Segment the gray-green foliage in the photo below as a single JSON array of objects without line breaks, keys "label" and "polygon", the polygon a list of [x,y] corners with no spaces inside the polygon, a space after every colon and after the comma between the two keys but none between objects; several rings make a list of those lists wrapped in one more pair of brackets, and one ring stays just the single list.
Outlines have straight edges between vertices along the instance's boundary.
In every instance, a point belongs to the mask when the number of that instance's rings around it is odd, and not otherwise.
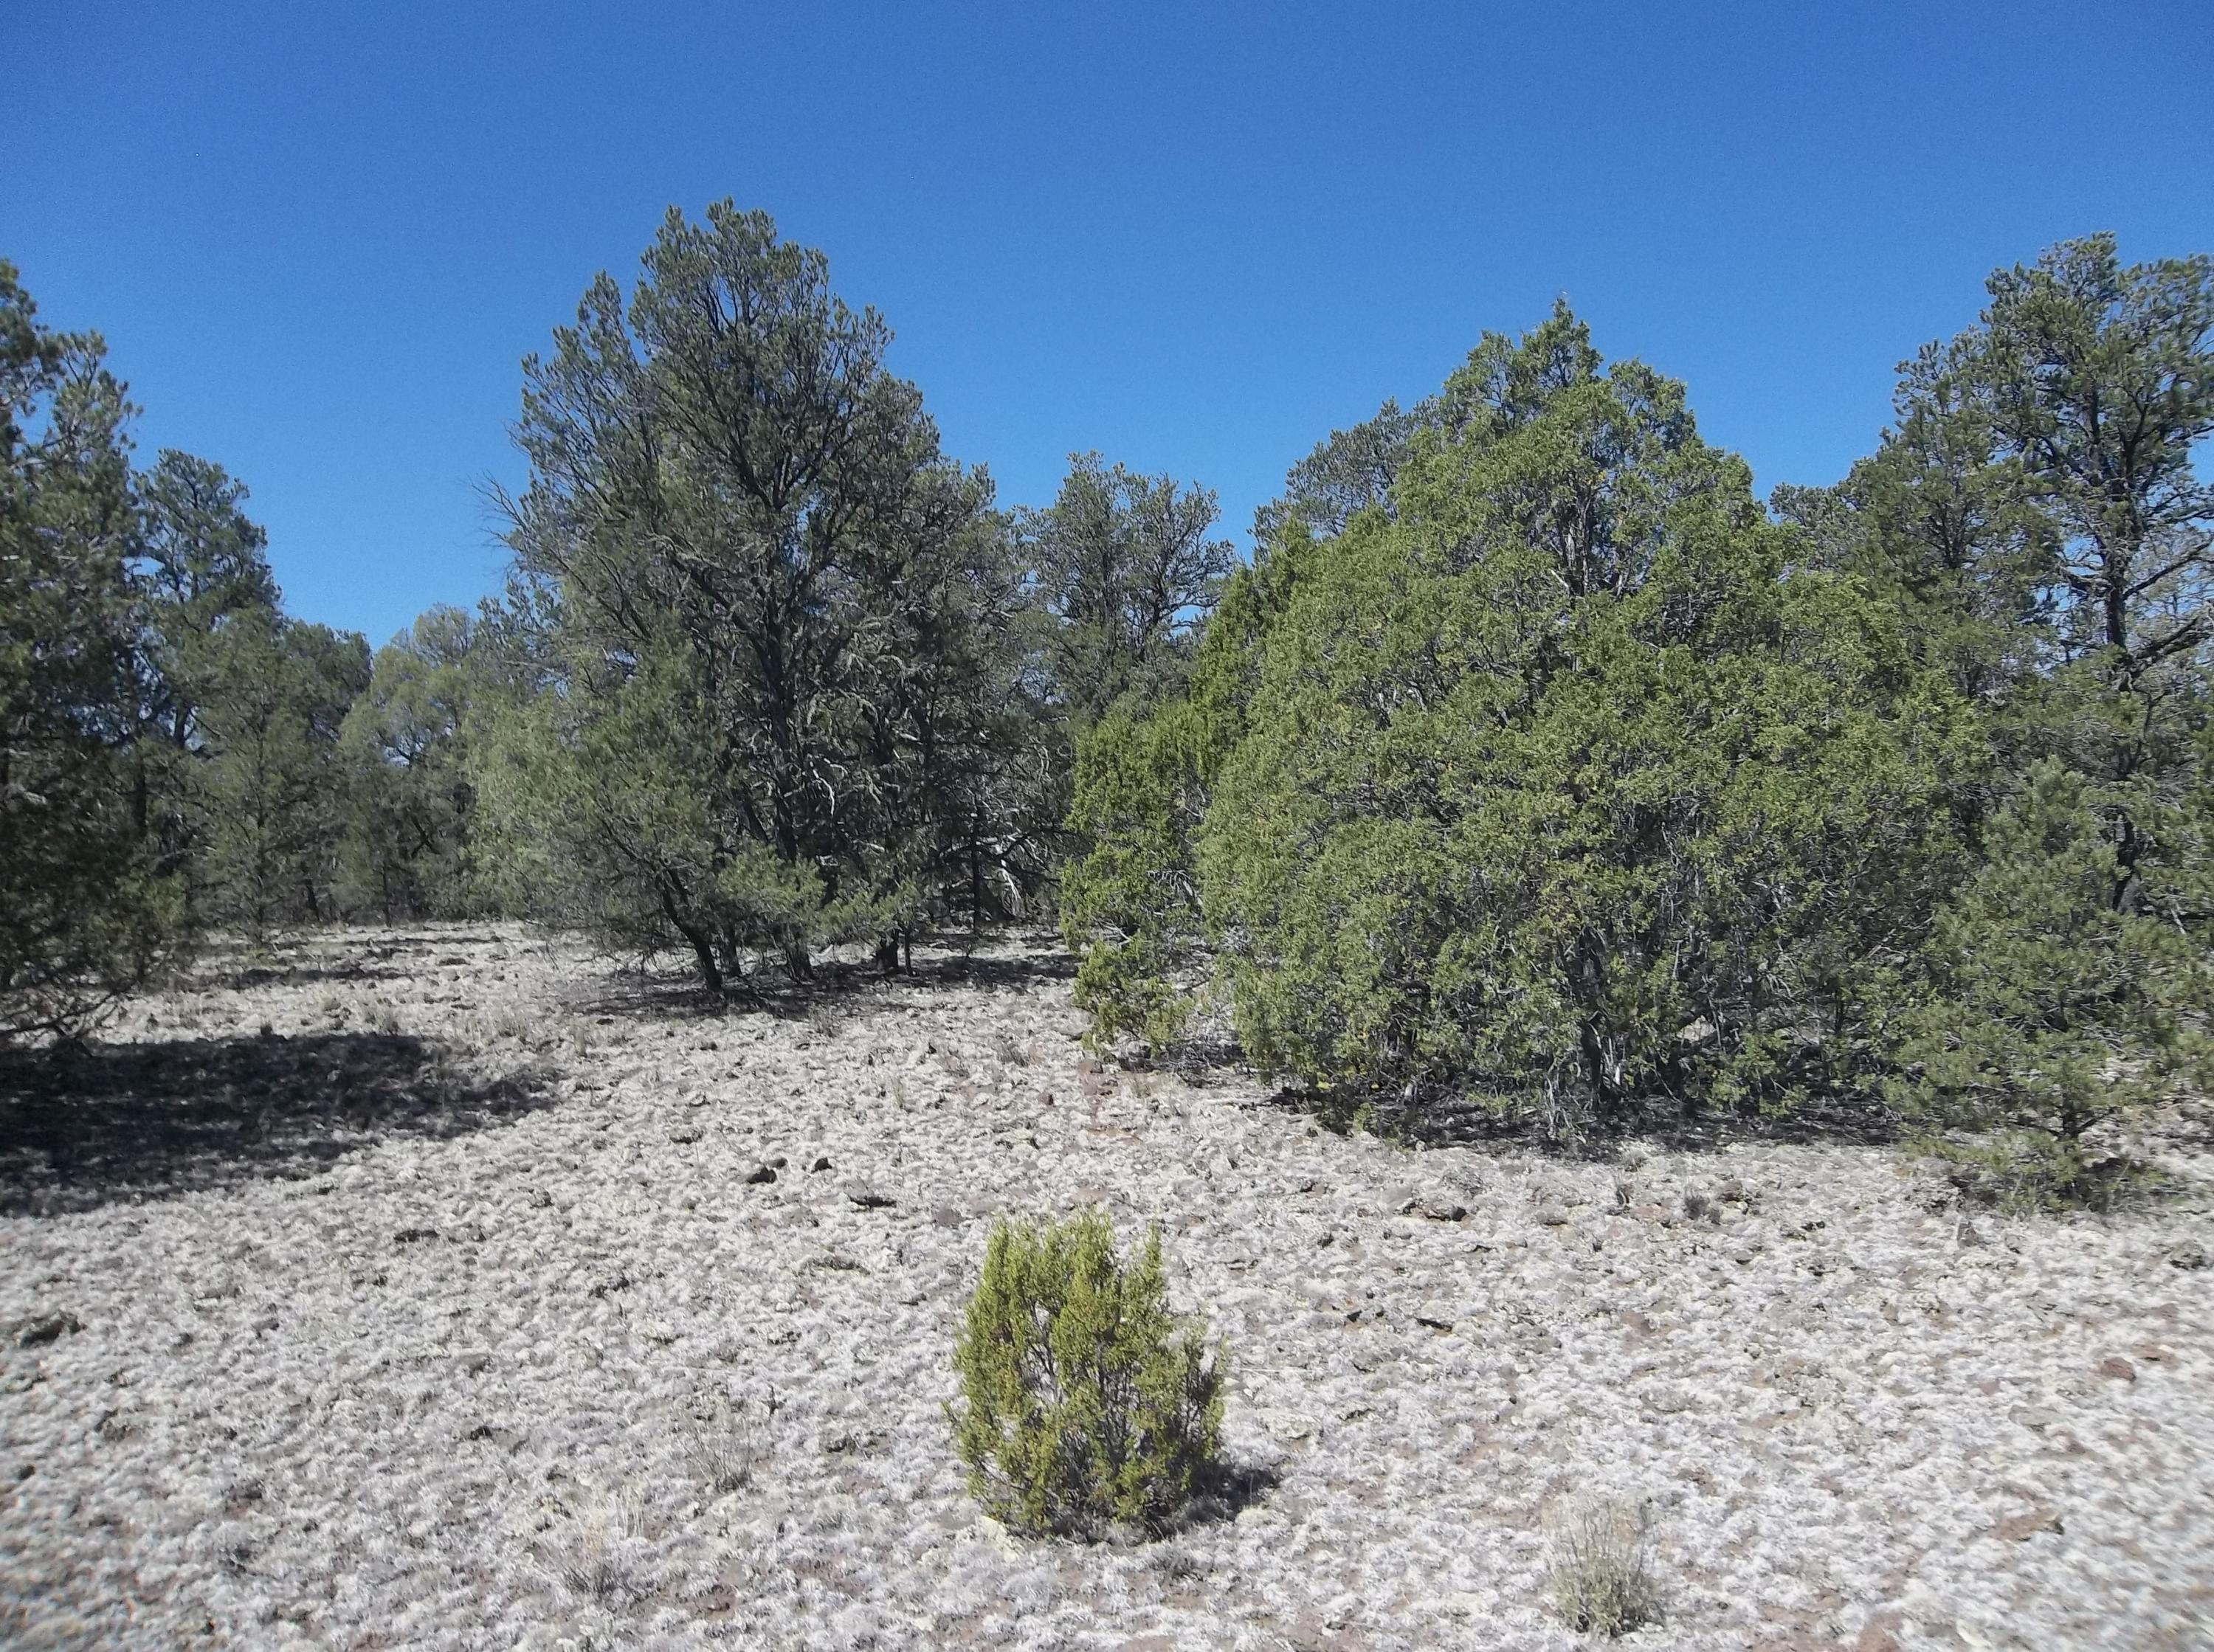
[{"label": "gray-green foliage", "polygon": [[181,914],[174,881],[160,875],[136,801],[131,746],[141,718],[141,613],[129,570],[138,544],[138,516],[131,503],[126,424],[132,411],[95,335],[58,333],[41,326],[13,266],[0,260],[0,1040],[33,1032],[75,1032],[107,997],[134,979],[175,942]]},{"label": "gray-green foliage", "polygon": [[883,366],[889,331],[874,312],[850,310],[831,290],[821,254],[780,240],[770,220],[720,204],[698,225],[670,212],[629,300],[602,276],[548,357],[529,360],[517,439],[532,467],[529,488],[510,509],[518,587],[510,619],[534,675],[487,742],[481,777],[486,824],[541,907],[643,947],[688,948],[705,984],[716,988],[762,951],[803,973],[817,947],[846,939],[885,942],[932,915],[1018,906],[1038,874],[1043,821],[1025,812],[1024,789],[1041,781],[1014,635],[1020,584],[985,476],[944,458],[918,393]]},{"label": "gray-green foliage", "polygon": [[1148,705],[1180,686],[1197,628],[1219,599],[1223,582],[1235,564],[1234,546],[1208,535],[1219,515],[1214,494],[1165,476],[1146,478],[1089,453],[1075,454],[1052,506],[1020,513],[1019,527],[1036,595],[1049,619],[1043,648],[1054,698],[1076,728],[1089,728],[1120,701]]},{"label": "gray-green foliage", "polygon": [[1947,799],[1979,757],[1971,715],[1943,680],[1905,657],[1871,591],[1846,576],[1787,570],[1795,540],[1762,516],[1742,463],[1700,442],[1679,387],[1633,361],[1605,367],[1564,310],[1520,341],[1489,336],[1440,399],[1453,412],[1416,439],[1394,489],[1394,513],[1361,511],[1329,541],[1289,531],[1223,613],[1245,626],[1148,727],[1110,727],[1079,755],[1076,820],[1095,846],[1069,879],[1086,1001],[1110,1025],[1158,1027],[1171,988],[1160,972],[1179,924],[1209,943],[1245,1047],[1261,1063],[1327,1083],[1356,1077],[1472,1082],[1575,1131],[1648,1094],[1781,1102],[1857,1068],[1862,1003],[1879,972],[1917,946],[1917,918],[1956,862]]},{"label": "gray-green foliage", "polygon": [[205,846],[196,869],[199,896],[213,922],[258,936],[282,926],[337,916],[338,848],[345,819],[347,786],[338,747],[348,708],[370,680],[370,651],[361,637],[255,609],[238,615],[219,635],[203,720],[205,742],[193,786]]},{"label": "gray-green foliage", "polygon": [[1110,1224],[1097,1211],[1038,1226],[1002,1219],[994,1224],[978,1287],[968,1303],[954,1358],[963,1399],[951,1420],[972,1491],[997,1519],[1025,1533],[1096,1536],[1116,1524],[1158,1530],[1189,1503],[1214,1463],[1219,1447],[1226,1356],[1170,1314],[1159,1231],[1126,1263],[1117,1258]]},{"label": "gray-green foliage", "polygon": [[458,917],[486,909],[490,893],[475,855],[473,754],[486,688],[486,642],[474,617],[451,607],[429,610],[376,655],[369,684],[349,708],[339,733],[339,756],[345,787],[345,815],[339,847],[339,897],[343,907],[378,913],[388,921],[407,917]]}]

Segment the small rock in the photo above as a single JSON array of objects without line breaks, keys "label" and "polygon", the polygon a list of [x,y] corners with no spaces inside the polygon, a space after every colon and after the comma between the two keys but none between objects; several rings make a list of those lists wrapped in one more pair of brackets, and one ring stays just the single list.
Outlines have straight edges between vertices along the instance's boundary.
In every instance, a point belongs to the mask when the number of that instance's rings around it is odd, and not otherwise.
[{"label": "small rock", "polygon": [[873,1210],[889,1207],[896,1203],[892,1198],[873,1187],[859,1183],[848,1184],[845,1191],[848,1199],[855,1207],[863,1210]]},{"label": "small rock", "polygon": [[963,1218],[958,1210],[949,1205],[941,1205],[933,1210],[931,1220],[934,1226],[950,1228],[963,1225]]},{"label": "small rock", "polygon": [[412,1227],[399,1230],[394,1235],[394,1242],[398,1245],[405,1246],[429,1240],[436,1240],[438,1236],[437,1229],[427,1227]]},{"label": "small rock", "polygon": [[826,1155],[819,1155],[808,1165],[808,1169],[810,1173],[828,1171],[833,1168],[833,1161]]},{"label": "small rock", "polygon": [[700,1140],[703,1132],[698,1126],[687,1124],[670,1128],[667,1133],[667,1139],[674,1144],[685,1145],[695,1143]]},{"label": "small rock", "polygon": [[2064,1530],[2058,1511],[2049,1507],[2037,1507],[2021,1514],[2002,1519],[1992,1527],[1990,1534],[2003,1540],[2021,1541],[2040,1532],[2049,1530],[2057,1533]]},{"label": "small rock", "polygon": [[2186,1240],[2169,1247],[2164,1253],[2164,1259],[2172,1266],[2182,1271],[2194,1271],[2205,1269],[2208,1264],[2207,1254],[2203,1247],[2194,1241]]},{"label": "small rock", "polygon": [[773,1183],[777,1180],[777,1173],[774,1167],[766,1163],[756,1163],[743,1179],[746,1185],[762,1185]]},{"label": "small rock", "polygon": [[2097,1374],[2103,1378],[2134,1382],[2137,1379],[2137,1369],[2131,1361],[2118,1356],[2110,1356],[2101,1362],[2096,1369]]},{"label": "small rock", "polygon": [[74,1334],[83,1331],[83,1326],[75,1314],[64,1310],[31,1316],[18,1321],[10,1328],[11,1338],[16,1346],[25,1348],[52,1344],[66,1334]]},{"label": "small rock", "polygon": [[1570,1219],[1568,1210],[1557,1204],[1547,1204],[1540,1208],[1536,1214],[1536,1219],[1540,1225],[1550,1227],[1560,1227],[1567,1225]]},{"label": "small rock", "polygon": [[1467,1214],[1465,1207],[1441,1194],[1423,1192],[1410,1187],[1394,1189],[1390,1207],[1395,1214],[1419,1216],[1429,1220],[1455,1222],[1464,1219]]}]

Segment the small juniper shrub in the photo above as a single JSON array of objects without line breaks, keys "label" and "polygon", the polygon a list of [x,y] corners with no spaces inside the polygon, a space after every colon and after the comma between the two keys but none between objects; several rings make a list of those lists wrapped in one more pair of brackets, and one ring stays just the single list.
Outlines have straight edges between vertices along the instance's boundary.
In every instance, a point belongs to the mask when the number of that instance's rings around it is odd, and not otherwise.
[{"label": "small juniper shrub", "polygon": [[1000,1219],[990,1236],[980,1283],[969,1301],[954,1356],[963,1404],[949,1413],[972,1491],[1002,1523],[1027,1534],[1096,1538],[1118,1527],[1163,1532],[1216,1467],[1227,1356],[1169,1312],[1158,1228],[1126,1263],[1118,1258],[1110,1222],[1096,1210],[1041,1226]]},{"label": "small juniper shrub", "polygon": [[1578,1505],[1562,1521],[1555,1533],[1550,1582],[1557,1610],[1573,1630],[1613,1637],[1626,1634],[1659,1618],[1659,1590],[1651,1575],[1648,1527],[1642,1514],[1618,1503],[1600,1502]]}]

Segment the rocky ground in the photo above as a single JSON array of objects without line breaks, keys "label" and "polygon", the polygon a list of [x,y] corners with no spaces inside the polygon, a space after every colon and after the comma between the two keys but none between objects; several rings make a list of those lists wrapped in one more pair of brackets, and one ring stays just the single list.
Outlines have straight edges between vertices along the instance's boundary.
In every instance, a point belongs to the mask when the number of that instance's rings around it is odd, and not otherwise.
[{"label": "rocky ground", "polygon": [[[443,927],[327,937],[133,1005],[89,1052],[0,1076],[0,1643],[18,1646],[1024,1648],[1102,1649],[1571,1648],[1545,1585],[1552,1525],[1593,1497],[1644,1509],[1666,1615],[1624,1643],[1642,1648],[2175,1648],[2214,1646],[2214,1226],[2195,1191],[2121,1217],[2018,1222],[1958,1207],[1942,1181],[1882,1146],[1764,1141],[1692,1153],[1636,1143],[1610,1163],[1569,1161],[1512,1145],[1415,1151],[1318,1128],[1249,1076],[1100,1070],[1083,1059],[1064,960],[1041,939],[789,1006],[708,1015],[679,993],[517,931]],[[1151,1545],[1021,1545],[977,1515],[948,1448],[949,1348],[993,1212],[1063,1210],[1089,1200],[1166,1230],[1177,1293],[1230,1342],[1229,1445],[1254,1482],[1245,1507]],[[2172,1167],[2214,1177],[2203,1138],[2177,1130]]]}]

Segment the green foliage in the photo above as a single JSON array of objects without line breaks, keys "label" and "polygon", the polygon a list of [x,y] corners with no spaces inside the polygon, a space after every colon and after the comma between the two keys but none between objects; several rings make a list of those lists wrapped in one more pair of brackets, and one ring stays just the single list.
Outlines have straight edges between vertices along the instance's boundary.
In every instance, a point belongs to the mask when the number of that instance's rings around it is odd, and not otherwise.
[{"label": "green foliage", "polygon": [[339,901],[346,910],[372,910],[388,922],[405,917],[458,917],[486,909],[489,891],[476,860],[474,742],[486,686],[479,627],[468,613],[442,607],[420,615],[410,630],[376,655],[369,685],[348,710],[339,736],[339,759],[345,783],[345,814],[339,847]]},{"label": "green foliage", "polygon": [[1196,1329],[1178,1326],[1169,1311],[1158,1230],[1127,1265],[1118,1259],[1107,1218],[1095,1211],[1043,1227],[998,1221],[954,1356],[963,1404],[952,1414],[957,1451],[969,1471],[970,1489],[994,1516],[1019,1532],[1093,1536],[1116,1523],[1158,1530],[1190,1500],[1218,1451],[1226,1369],[1223,1350],[1205,1349]]},{"label": "green foliage", "polygon": [[1454,417],[1420,436],[1397,485],[1395,514],[1358,512],[1335,541],[1291,544],[1228,661],[1143,730],[1104,728],[1079,756],[1078,818],[1097,845],[1071,883],[1087,991],[1106,1025],[1150,1033],[1171,1022],[1159,956],[1176,940],[1175,896],[1214,952],[1245,1046],[1257,1062],[1319,1082],[1451,1076],[1539,1103],[1556,1130],[1578,1131],[1643,1094],[1780,1104],[1856,1066],[1859,1006],[1874,968],[1912,948],[1912,913],[1956,862],[1947,799],[1981,750],[1966,707],[1898,649],[1869,591],[1847,578],[1808,571],[1783,578],[1793,540],[1760,515],[1741,463],[1699,442],[1679,387],[1632,362],[1604,371],[1580,324],[1563,311],[1520,342],[1489,337],[1444,393]]},{"label": "green foliage", "polygon": [[1902,1113],[1944,1153],[1966,1163],[2003,1203],[2032,1208],[2100,1201],[2113,1178],[2086,1136],[2109,1120],[2127,1122],[2204,1087],[2214,1071],[2202,1025],[2211,984],[2205,947],[2179,919],[2183,903],[2154,899],[2125,868],[2116,837],[2126,817],[2110,796],[2052,759],[2027,775],[2021,791],[1991,823],[1984,862],[1940,915],[1927,953],[1928,985],[1896,1021],[1900,1074],[1888,1086]]},{"label": "green foliage", "polygon": [[874,312],[853,312],[832,293],[822,255],[780,240],[770,220],[720,204],[700,226],[670,214],[629,302],[602,276],[548,358],[529,360],[518,439],[531,466],[530,488],[509,510],[517,578],[508,619],[532,671],[486,753],[485,821],[538,909],[648,948],[688,948],[711,991],[765,952],[804,975],[815,948],[833,938],[890,942],[928,916],[1018,909],[1041,875],[1043,842],[1029,794],[1046,783],[1016,639],[1021,585],[984,476],[945,459],[918,393],[883,367],[890,332]]},{"label": "green foliage", "polygon": [[106,366],[97,335],[58,333],[41,326],[12,266],[0,260],[0,1037],[80,1031],[108,997],[138,978],[180,940],[181,902],[150,850],[131,745],[140,718],[141,619],[129,570],[138,549],[138,517],[131,504],[126,424],[132,410]]},{"label": "green foliage", "polygon": [[1236,558],[1230,542],[1206,537],[1219,515],[1214,494],[1201,488],[1179,486],[1171,477],[1142,478],[1092,453],[1071,455],[1071,467],[1051,507],[1020,513],[1020,532],[1037,595],[1052,620],[1045,647],[1055,698],[1076,728],[1089,728],[1119,702],[1147,706],[1180,686],[1197,625],[1214,607]]},{"label": "green foliage", "polygon": [[348,709],[370,680],[370,659],[364,638],[261,610],[248,610],[219,632],[203,721],[206,743],[193,789],[205,848],[196,869],[200,898],[209,917],[258,938],[279,926],[336,916],[337,855],[346,796],[338,741]]}]

